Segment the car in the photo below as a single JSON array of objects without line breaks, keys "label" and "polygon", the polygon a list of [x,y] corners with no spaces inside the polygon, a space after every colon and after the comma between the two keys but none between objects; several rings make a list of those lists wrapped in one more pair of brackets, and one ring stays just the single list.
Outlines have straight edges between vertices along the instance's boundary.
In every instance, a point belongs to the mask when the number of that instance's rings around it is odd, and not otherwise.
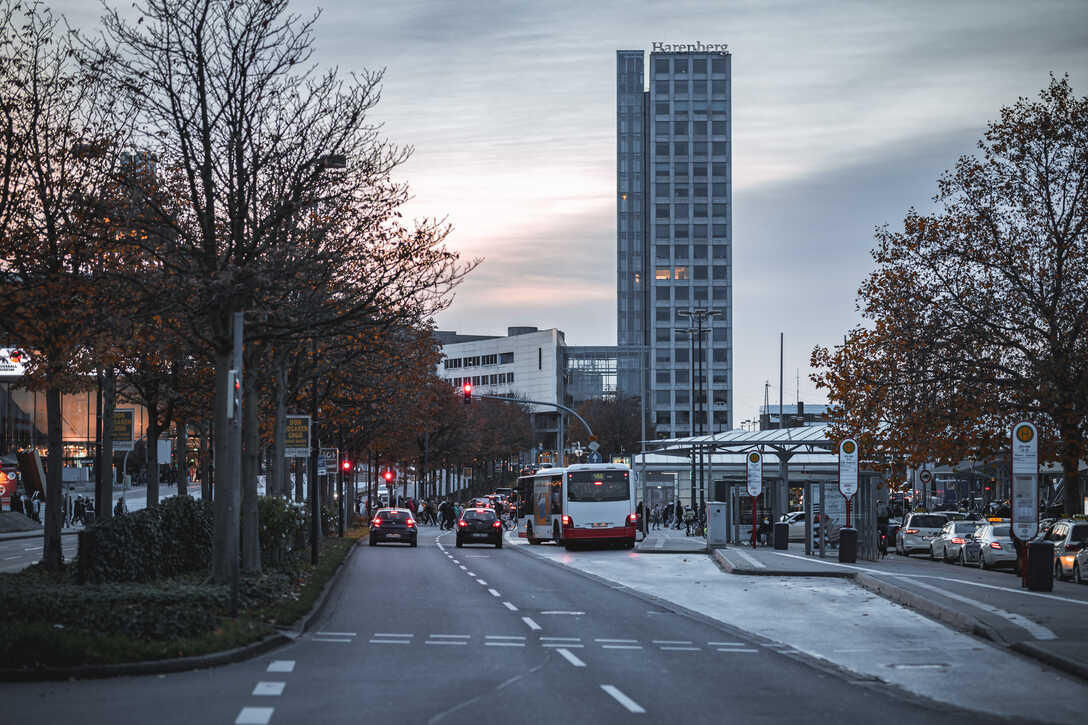
[{"label": "car", "polygon": [[896,535],[896,552],[901,555],[910,555],[914,553],[927,553],[931,552],[930,541],[939,534],[942,527],[948,522],[948,518],[943,514],[927,513],[910,513]]},{"label": "car", "polygon": [[489,508],[477,507],[466,509],[457,523],[456,530],[456,546],[461,547],[467,543],[493,543],[496,548],[502,548],[503,527],[494,510]]},{"label": "car", "polygon": [[465,508],[492,508],[492,501],[487,497],[478,497],[470,500]]},{"label": "car", "polygon": [[805,536],[806,513],[803,511],[794,511],[781,516],[780,521],[789,524],[788,536],[789,540],[796,541],[803,541]]},{"label": "car", "polygon": [[969,520],[950,521],[943,526],[940,531],[930,542],[930,560],[939,558],[946,562],[959,561],[961,549],[967,540],[972,539],[981,522]]},{"label": "car", "polygon": [[1054,547],[1054,579],[1065,579],[1073,576],[1073,565],[1078,552],[1082,551],[1088,543],[1088,521],[1084,521],[1069,519],[1063,519],[1052,524],[1047,533],[1045,540],[1051,542]]},{"label": "car", "polygon": [[975,537],[981,546],[981,554],[978,564],[980,568],[985,569],[1007,568],[1015,569],[1017,561],[1017,554],[1015,545],[1011,537],[1011,525],[1007,522],[989,522],[979,528]]},{"label": "car", "polygon": [[418,546],[418,531],[413,515],[408,509],[394,508],[382,508],[377,511],[370,525],[369,546],[375,546],[380,542],[408,543],[412,548]]},{"label": "car", "polygon": [[1078,584],[1088,584],[1088,547],[1082,547],[1081,551],[1079,551],[1074,559],[1073,570],[1073,581]]}]

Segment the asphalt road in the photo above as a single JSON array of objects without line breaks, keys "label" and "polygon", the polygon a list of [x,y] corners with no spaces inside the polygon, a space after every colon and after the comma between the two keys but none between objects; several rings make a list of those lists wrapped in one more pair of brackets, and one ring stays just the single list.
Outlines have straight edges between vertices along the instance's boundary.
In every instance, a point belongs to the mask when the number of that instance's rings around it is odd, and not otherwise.
[{"label": "asphalt road", "polygon": [[888,721],[951,723],[978,721],[976,716],[905,698],[888,686],[826,671],[783,655],[741,633],[664,610],[643,599],[508,547],[453,547],[452,536],[424,528],[417,549],[395,545],[357,549],[315,627],[292,644],[251,661],[212,670],[135,678],[0,685],[10,722],[155,723],[353,723],[364,722],[445,723],[552,722],[598,724],[641,718],[695,723],[812,722],[866,723]]},{"label": "asphalt road", "polygon": [[[33,538],[25,538],[0,541],[0,571],[18,571],[41,560],[43,548],[42,537],[38,536]],[[70,560],[75,557],[78,547],[78,537],[73,534],[62,536],[62,550],[66,560]]]}]

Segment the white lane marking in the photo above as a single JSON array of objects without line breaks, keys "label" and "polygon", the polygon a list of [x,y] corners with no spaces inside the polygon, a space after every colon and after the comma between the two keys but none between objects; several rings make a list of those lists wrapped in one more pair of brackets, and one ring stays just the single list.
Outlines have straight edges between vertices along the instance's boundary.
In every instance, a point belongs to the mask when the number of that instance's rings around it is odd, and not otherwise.
[{"label": "white lane marking", "polygon": [[644,648],[640,645],[615,645],[605,644],[607,645],[602,645],[602,649],[615,649],[636,650],[640,650]]},{"label": "white lane marking", "polygon": [[289,673],[293,671],[295,664],[295,660],[275,660],[270,662],[267,668],[267,672],[285,672]]},{"label": "white lane marking", "polygon": [[414,634],[408,633],[374,633],[373,637],[378,638],[409,638],[414,637]]},{"label": "white lane marking", "polygon": [[1057,640],[1057,635],[1050,629],[1033,621],[1022,615],[1007,611],[972,598],[953,593],[939,587],[914,580],[913,585],[932,591],[950,599],[974,606],[1001,618],[1026,630],[1037,640]]},{"label": "white lane marking", "polygon": [[731,551],[746,560],[748,563],[757,568],[766,568],[766,565],[761,562],[739,548],[733,548]]},{"label": "white lane marking", "polygon": [[255,696],[281,696],[287,682],[278,681],[259,681],[251,694]]},{"label": "white lane marking", "polygon": [[746,643],[738,642],[707,642],[707,646],[721,646],[725,647],[740,646],[744,646]]},{"label": "white lane marking", "polygon": [[493,588],[489,588],[488,590],[491,595],[495,597],[500,597],[501,595],[498,591]]},{"label": "white lane marking", "polygon": [[489,641],[485,642],[485,646],[504,647],[526,647],[524,642],[496,641]]},{"label": "white lane marking", "polygon": [[467,571],[467,567],[463,565],[459,565],[459,568],[463,570]]},{"label": "white lane marking", "polygon": [[757,653],[760,651],[758,649],[754,649],[722,648],[718,648],[717,651],[719,652],[742,653]]},{"label": "white lane marking", "polygon": [[542,641],[558,641],[577,642],[581,641],[581,637],[569,637],[547,636],[541,636],[539,639]]},{"label": "white lane marking", "polygon": [[533,631],[537,631],[543,629],[536,622],[529,617],[525,616],[527,617],[522,617],[522,621]]},{"label": "white lane marking", "polygon": [[467,572],[467,573],[470,577],[474,577],[477,575],[473,572]]},{"label": "white lane marking", "polygon": [[540,614],[545,615],[569,615],[578,616],[587,614],[583,611],[573,611],[551,610],[546,611],[541,611]]},{"label": "white lane marking", "polygon": [[367,643],[374,644],[393,644],[408,645],[412,644],[411,640],[407,639],[370,639]]},{"label": "white lane marking", "polygon": [[613,698],[630,712],[636,714],[641,714],[647,712],[639,704],[626,695],[613,685],[601,685],[601,689]]},{"label": "white lane marking", "polygon": [[487,586],[487,582],[484,580],[477,578],[476,581],[483,586]]},{"label": "white lane marking", "polygon": [[319,636],[344,637],[354,637],[358,634],[354,632],[331,632],[321,631],[315,634]]},{"label": "white lane marking", "polygon": [[485,638],[487,639],[502,640],[524,640],[527,638],[524,636],[500,635],[486,635]]},{"label": "white lane marking", "polygon": [[619,639],[599,638],[595,638],[593,641],[603,643],[616,643],[637,644],[639,640],[635,639]]},{"label": "white lane marking", "polygon": [[428,638],[433,639],[470,639],[470,635],[454,634],[430,634]]},{"label": "white lane marking", "polygon": [[466,641],[460,640],[427,640],[424,645],[457,645],[464,646],[468,644]]},{"label": "white lane marking", "polygon": [[353,639],[347,638],[328,638],[314,637],[312,641],[318,642],[333,643],[351,643]]},{"label": "white lane marking", "polygon": [[584,645],[579,643],[561,642],[545,642],[540,645],[545,648],[558,648],[562,647],[569,648],[584,648]]},{"label": "white lane marking", "polygon": [[559,648],[555,650],[557,652],[572,665],[576,667],[586,667],[585,663],[579,658],[567,649],[563,648]]},{"label": "white lane marking", "polygon": [[782,643],[767,643],[761,645],[762,647],[775,649],[780,648],[790,648],[790,645]]},{"label": "white lane marking", "polygon": [[510,602],[508,601],[504,601],[503,604],[508,610],[513,611],[518,611],[518,608]]},{"label": "white lane marking", "polygon": [[16,559],[23,558],[22,555],[18,555],[14,556],[4,557],[5,562],[6,561]]},{"label": "white lane marking", "polygon": [[672,646],[661,646],[659,649],[663,651],[698,651],[702,648],[698,647]]},{"label": "white lane marking", "polygon": [[691,641],[667,640],[652,640],[653,644],[664,645],[690,645],[694,643]]},{"label": "white lane marking", "polygon": [[274,711],[273,707],[243,707],[240,712],[235,721],[235,725],[267,725]]}]

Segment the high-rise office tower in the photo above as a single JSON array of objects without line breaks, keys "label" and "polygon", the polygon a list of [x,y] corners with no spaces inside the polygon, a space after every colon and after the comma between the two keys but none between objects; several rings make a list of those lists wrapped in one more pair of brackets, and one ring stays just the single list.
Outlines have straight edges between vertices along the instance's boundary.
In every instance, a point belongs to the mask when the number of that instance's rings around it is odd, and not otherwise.
[{"label": "high-rise office tower", "polygon": [[[639,395],[639,348],[644,349],[647,400],[660,438],[729,430],[732,426],[732,371],[731,56],[724,51],[650,52],[647,67],[643,50],[617,50],[617,338],[619,349],[618,385],[622,394]],[[688,330],[704,328],[701,338]]]}]

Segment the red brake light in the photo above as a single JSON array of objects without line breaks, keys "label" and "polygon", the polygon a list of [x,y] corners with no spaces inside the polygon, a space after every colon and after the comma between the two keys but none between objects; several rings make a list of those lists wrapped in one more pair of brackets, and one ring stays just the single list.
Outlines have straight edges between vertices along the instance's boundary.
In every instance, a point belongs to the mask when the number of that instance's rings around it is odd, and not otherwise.
[{"label": "red brake light", "polygon": [[1000,543],[996,542],[991,542],[990,544],[990,548],[999,550],[1002,549],[1002,545]]},{"label": "red brake light", "polygon": [[496,528],[500,528],[503,524],[499,521],[497,520],[493,522],[492,526]]},{"label": "red brake light", "polygon": [[415,523],[413,519],[408,519],[406,522],[406,526],[410,528],[414,527]]},{"label": "red brake light", "polygon": [[567,527],[572,526],[572,518],[568,515],[562,515],[561,519],[563,526]]},{"label": "red brake light", "polygon": [[467,526],[467,522],[464,520],[460,520],[457,524],[461,527],[465,527]]},{"label": "red brake light", "polygon": [[918,529],[907,529],[902,533],[907,534],[916,534],[920,533]]},{"label": "red brake light", "polygon": [[376,527],[380,527],[382,521],[380,517],[376,517],[373,521],[373,526]]},{"label": "red brake light", "polygon": [[638,521],[638,513],[632,513],[627,516],[627,525],[637,525]]},{"label": "red brake light", "polygon": [[965,542],[963,538],[959,537],[955,537],[951,539],[951,542],[955,544],[964,544]]}]

